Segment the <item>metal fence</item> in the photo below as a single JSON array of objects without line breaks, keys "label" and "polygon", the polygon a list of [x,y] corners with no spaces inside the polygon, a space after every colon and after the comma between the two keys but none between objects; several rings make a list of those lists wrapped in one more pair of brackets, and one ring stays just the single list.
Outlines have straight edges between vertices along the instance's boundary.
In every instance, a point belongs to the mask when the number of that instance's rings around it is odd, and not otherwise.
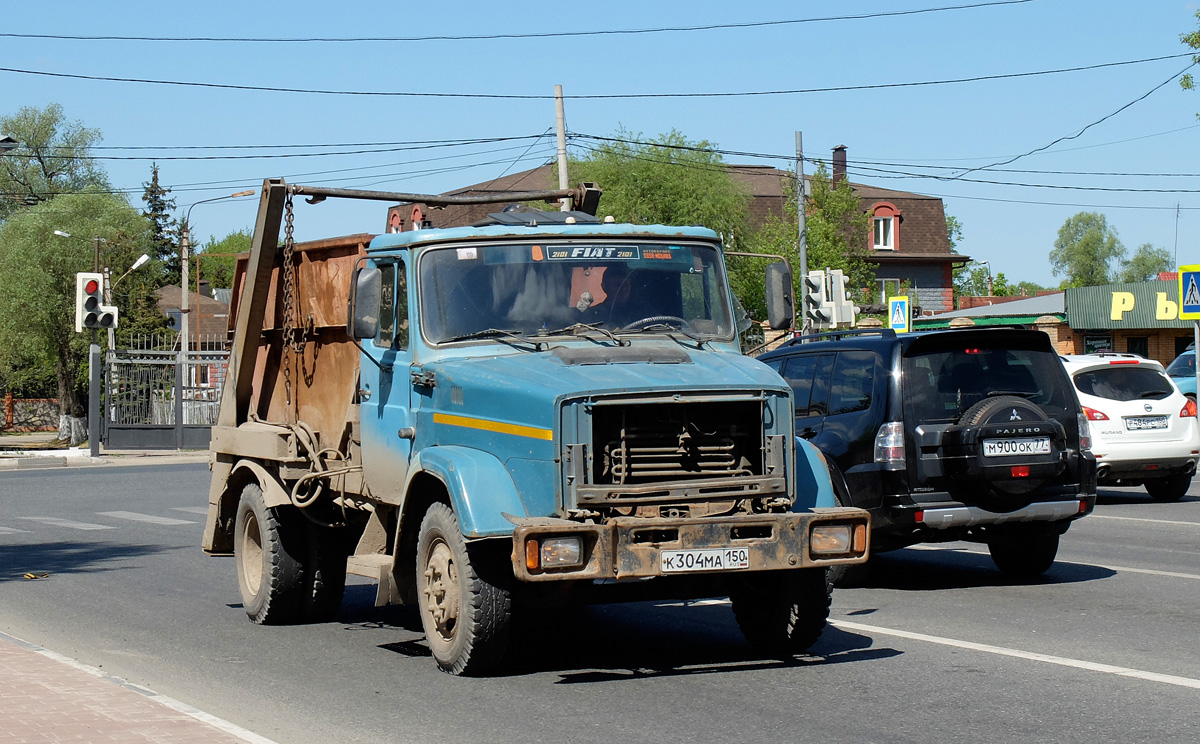
[{"label": "metal fence", "polygon": [[104,441],[107,448],[191,449],[208,447],[209,427],[216,423],[222,388],[226,374],[229,352],[224,350],[224,336],[195,337],[185,368],[180,359],[179,334],[143,335],[130,337],[118,348],[108,350],[105,364]]}]

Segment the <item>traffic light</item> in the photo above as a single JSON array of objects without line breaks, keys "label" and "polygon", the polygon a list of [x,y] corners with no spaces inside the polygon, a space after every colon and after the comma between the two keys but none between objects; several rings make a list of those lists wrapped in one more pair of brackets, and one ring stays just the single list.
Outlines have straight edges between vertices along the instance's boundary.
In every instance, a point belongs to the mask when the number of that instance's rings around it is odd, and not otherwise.
[{"label": "traffic light", "polygon": [[833,312],[833,323],[839,327],[853,327],[857,309],[849,297],[846,287],[846,279],[843,272],[835,269],[830,271],[830,294],[829,299]]},{"label": "traffic light", "polygon": [[118,323],[118,312],[117,307],[103,304],[103,275],[95,272],[77,272],[76,311],[76,330],[117,328]]},{"label": "traffic light", "polygon": [[808,273],[803,279],[804,299],[804,312],[807,318],[817,326],[822,326],[832,321],[832,313],[828,305],[828,298],[826,292],[826,274],[824,270],[815,270]]}]

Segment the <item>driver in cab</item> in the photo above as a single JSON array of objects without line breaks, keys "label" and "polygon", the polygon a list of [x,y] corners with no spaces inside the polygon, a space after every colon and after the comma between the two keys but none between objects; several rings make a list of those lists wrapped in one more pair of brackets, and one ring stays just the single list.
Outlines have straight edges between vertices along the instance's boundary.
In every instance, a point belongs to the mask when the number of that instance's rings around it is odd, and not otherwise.
[{"label": "driver in cab", "polygon": [[630,270],[625,264],[612,264],[603,268],[600,285],[604,297],[596,299],[591,292],[583,292],[576,307],[582,314],[581,323],[604,323],[607,328],[618,329],[644,318],[649,314],[647,300],[644,296],[644,287],[640,281],[640,272]]}]

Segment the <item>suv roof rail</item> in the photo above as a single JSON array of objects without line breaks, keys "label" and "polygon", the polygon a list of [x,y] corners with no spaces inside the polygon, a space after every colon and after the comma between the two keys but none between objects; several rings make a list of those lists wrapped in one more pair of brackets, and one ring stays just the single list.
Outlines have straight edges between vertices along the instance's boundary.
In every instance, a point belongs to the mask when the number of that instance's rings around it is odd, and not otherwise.
[{"label": "suv roof rail", "polygon": [[850,329],[800,336],[791,339],[781,346],[790,346],[808,340],[827,340],[839,338],[847,336],[868,335],[878,335],[884,338],[895,338],[896,334],[894,330],[889,328],[865,329]]}]

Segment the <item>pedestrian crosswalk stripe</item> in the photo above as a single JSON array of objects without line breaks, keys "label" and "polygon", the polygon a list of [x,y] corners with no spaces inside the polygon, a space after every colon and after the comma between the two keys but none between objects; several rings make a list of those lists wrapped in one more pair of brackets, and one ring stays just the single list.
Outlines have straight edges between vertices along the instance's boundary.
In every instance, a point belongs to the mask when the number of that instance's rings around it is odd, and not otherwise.
[{"label": "pedestrian crosswalk stripe", "polygon": [[176,525],[195,524],[197,522],[157,516],[125,511],[110,511],[108,512],[99,512],[98,515],[127,520],[162,525]]},{"label": "pedestrian crosswalk stripe", "polygon": [[1198,288],[1195,276],[1196,275],[1192,274],[1187,276],[1189,281],[1183,302],[1184,306],[1200,306],[1200,288]]},{"label": "pedestrian crosswalk stripe", "polygon": [[203,515],[207,515],[208,511],[208,507],[174,507],[173,510],[178,511]]},{"label": "pedestrian crosswalk stripe", "polygon": [[34,521],[48,525],[86,531],[116,529],[115,527],[104,525],[80,522],[52,517],[34,516],[36,517],[16,517],[19,519]]}]

